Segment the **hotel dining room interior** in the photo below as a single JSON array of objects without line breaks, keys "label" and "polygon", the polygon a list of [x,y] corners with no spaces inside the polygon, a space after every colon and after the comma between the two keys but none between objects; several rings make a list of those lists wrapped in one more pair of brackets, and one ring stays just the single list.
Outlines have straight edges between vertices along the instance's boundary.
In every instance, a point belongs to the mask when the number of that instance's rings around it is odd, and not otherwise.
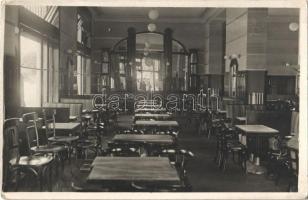
[{"label": "hotel dining room interior", "polygon": [[264,7],[260,8],[184,7],[137,7],[65,6],[24,4],[24,5],[5,5],[3,75],[3,104],[2,192],[298,192],[299,149],[300,33],[300,8],[280,8]]}]

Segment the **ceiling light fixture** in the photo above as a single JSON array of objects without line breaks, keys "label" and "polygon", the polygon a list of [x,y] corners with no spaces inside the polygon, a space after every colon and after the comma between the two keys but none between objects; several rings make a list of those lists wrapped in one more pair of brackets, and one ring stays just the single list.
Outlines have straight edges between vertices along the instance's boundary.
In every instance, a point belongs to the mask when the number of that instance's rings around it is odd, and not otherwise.
[{"label": "ceiling light fixture", "polygon": [[159,14],[158,10],[154,9],[153,9],[149,11],[148,15],[149,19],[154,20],[158,19],[159,15]]},{"label": "ceiling light fixture", "polygon": [[153,23],[148,24],[148,27],[147,27],[150,32],[154,32],[156,29],[156,25]]},{"label": "ceiling light fixture", "polygon": [[299,28],[299,24],[295,22],[293,22],[289,24],[289,29],[293,32],[297,31]]}]

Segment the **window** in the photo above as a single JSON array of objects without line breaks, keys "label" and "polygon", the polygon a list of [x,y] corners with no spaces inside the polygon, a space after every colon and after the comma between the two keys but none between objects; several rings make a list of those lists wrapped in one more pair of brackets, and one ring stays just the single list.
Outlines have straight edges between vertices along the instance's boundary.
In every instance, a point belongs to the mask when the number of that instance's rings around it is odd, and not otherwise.
[{"label": "window", "polygon": [[89,48],[91,48],[91,42],[90,44],[91,39],[90,35],[90,21],[84,16],[80,14],[77,14],[77,41],[83,46]]},{"label": "window", "polygon": [[57,78],[59,58],[59,53],[57,45],[51,43],[44,39],[39,36],[35,36],[26,32],[21,32],[20,39],[20,79],[21,101],[21,106],[30,107],[34,107],[41,106],[43,102],[53,101],[57,96],[58,79]]},{"label": "window", "polygon": [[77,64],[74,70],[73,75],[74,73],[73,84],[73,88],[74,94],[80,95],[89,94],[90,94],[90,89],[91,84],[90,83],[91,79],[90,64],[91,60],[85,56],[81,55],[78,55],[77,58]]}]

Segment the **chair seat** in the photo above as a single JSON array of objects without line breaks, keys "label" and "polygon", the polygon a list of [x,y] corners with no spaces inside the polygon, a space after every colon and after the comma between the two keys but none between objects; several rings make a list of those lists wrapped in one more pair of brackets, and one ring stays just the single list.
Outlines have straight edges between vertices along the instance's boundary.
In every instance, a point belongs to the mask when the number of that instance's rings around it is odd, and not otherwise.
[{"label": "chair seat", "polygon": [[31,148],[31,150],[32,150],[38,153],[47,153],[51,152],[56,153],[66,150],[65,146],[58,146],[48,145],[44,145],[46,146],[41,146],[37,147],[37,146]]},{"label": "chair seat", "polygon": [[79,139],[79,136],[54,136],[56,137],[52,137],[48,138],[49,141],[56,142],[65,142],[69,143],[75,141]]},{"label": "chair seat", "polygon": [[19,161],[20,162],[16,163],[16,158],[10,160],[10,164],[14,166],[42,166],[50,163],[53,159],[53,157],[51,156],[31,156],[33,157],[27,156],[22,156]]}]

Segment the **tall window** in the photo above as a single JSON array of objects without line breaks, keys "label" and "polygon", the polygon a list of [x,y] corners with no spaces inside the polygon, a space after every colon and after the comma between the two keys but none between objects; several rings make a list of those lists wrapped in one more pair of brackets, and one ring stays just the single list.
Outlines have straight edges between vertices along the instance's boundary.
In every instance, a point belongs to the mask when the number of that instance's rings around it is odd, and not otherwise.
[{"label": "tall window", "polygon": [[73,88],[75,92],[75,94],[79,95],[90,94],[90,89],[91,84],[90,83],[91,79],[90,64],[90,59],[85,56],[81,55],[78,55],[77,58],[77,64],[74,70],[74,79]]},{"label": "tall window", "polygon": [[77,14],[77,41],[83,46],[89,48],[91,48],[91,38],[90,36],[91,34],[90,29],[91,31],[90,25],[91,25],[90,21],[86,16],[81,14]]},{"label": "tall window", "polygon": [[41,106],[43,102],[47,102],[54,101],[57,96],[58,79],[57,78],[59,63],[59,53],[57,45],[50,42],[46,39],[44,39],[39,36],[35,36],[30,34],[26,32],[21,32],[20,41],[20,62],[21,72],[20,76],[21,102],[21,106],[30,107],[34,107]]}]

